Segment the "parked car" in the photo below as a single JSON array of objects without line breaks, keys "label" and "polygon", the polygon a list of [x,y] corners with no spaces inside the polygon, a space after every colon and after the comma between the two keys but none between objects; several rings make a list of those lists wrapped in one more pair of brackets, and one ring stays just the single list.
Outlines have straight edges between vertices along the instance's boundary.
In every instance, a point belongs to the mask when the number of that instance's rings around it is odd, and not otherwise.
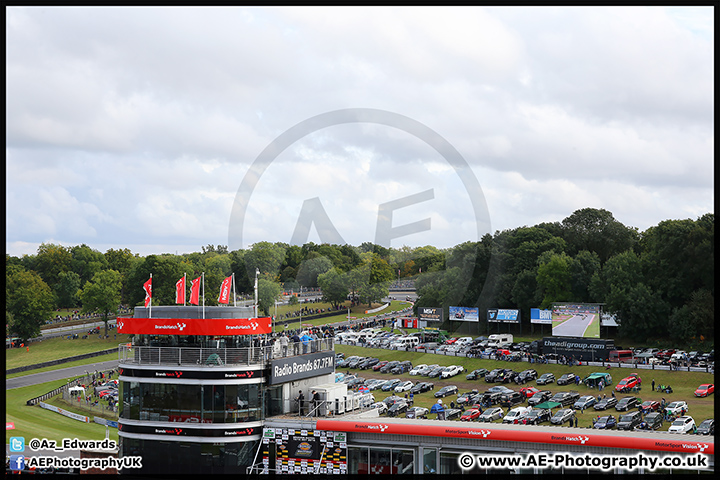
[{"label": "parked car", "polygon": [[641,383],[641,380],[638,374],[630,374],[629,376],[622,379],[614,389],[618,392],[627,392],[631,391],[634,387],[639,387]]},{"label": "parked car", "polygon": [[617,426],[617,430],[633,430],[637,426],[643,421],[642,413],[639,411],[633,411],[624,414],[620,417]]},{"label": "parked car", "polygon": [[515,382],[519,384],[524,384],[530,381],[537,379],[538,375],[537,371],[533,369],[526,369],[518,374],[516,378],[515,377]]},{"label": "parked car", "polygon": [[391,369],[397,366],[400,362],[398,361],[390,361],[380,368],[379,371],[381,373],[386,373],[390,372]]},{"label": "parked car", "polygon": [[537,385],[544,385],[555,382],[555,378],[554,374],[550,373],[543,373],[536,381]]},{"label": "parked car", "polygon": [[418,418],[427,419],[428,409],[424,407],[414,406],[407,409],[406,414],[405,413],[406,418]]},{"label": "parked car", "polygon": [[422,374],[420,372],[428,366],[427,364],[416,365],[413,369],[410,370],[409,375],[414,376]]},{"label": "parked car", "polygon": [[440,378],[443,379],[450,378],[459,374],[463,372],[464,371],[464,367],[456,365],[453,365],[448,367],[440,374]]},{"label": "parked car", "polygon": [[674,420],[670,426],[668,430],[669,433],[687,433],[692,432],[695,426],[695,423],[693,418],[689,416],[681,416]]},{"label": "parked car", "polygon": [[606,429],[606,430],[615,428],[617,425],[617,420],[614,416],[610,415],[601,417],[593,422],[593,428],[598,429]]},{"label": "parked car", "polygon": [[416,394],[422,393],[433,390],[434,386],[434,384],[430,382],[420,382],[413,386],[410,390],[411,393]]},{"label": "parked car", "polygon": [[483,368],[474,370],[473,371],[466,375],[466,379],[469,380],[476,380],[482,378],[488,373],[489,373],[487,369]]},{"label": "parked car", "polygon": [[499,407],[491,407],[484,411],[478,418],[478,422],[490,422],[501,419],[504,413],[503,409]]},{"label": "parked car", "polygon": [[552,424],[561,425],[568,422],[572,422],[575,416],[575,413],[573,409],[565,408],[567,409],[560,409],[552,416],[550,421]]},{"label": "parked car", "polygon": [[480,409],[474,408],[470,408],[463,413],[461,417],[461,421],[472,421],[476,420],[480,417],[481,413]]},{"label": "parked car", "polygon": [[545,409],[533,408],[523,419],[523,423],[529,425],[538,425],[551,419],[552,415],[551,411],[549,409]]},{"label": "parked car", "polygon": [[476,389],[472,391],[463,393],[458,395],[456,402],[458,404],[473,404],[479,401],[482,395]]},{"label": "parked car", "polygon": [[561,376],[561,377],[557,379],[557,385],[566,385],[571,384],[576,382],[577,375],[573,373],[566,373]]},{"label": "parked car", "polygon": [[439,377],[446,367],[444,366],[438,366],[434,368],[426,375],[431,378]]},{"label": "parked car", "polygon": [[354,369],[358,368],[358,365],[368,357],[356,357],[351,359],[351,360],[347,362],[347,368]]},{"label": "parked car", "polygon": [[364,370],[372,368],[372,366],[376,365],[380,360],[376,357],[372,357],[374,358],[369,358],[363,361],[359,364],[359,368]]},{"label": "parked car", "polygon": [[406,373],[410,371],[413,367],[411,362],[409,361],[401,361],[399,364],[392,368],[391,368],[389,373],[394,374],[394,375]]},{"label": "parked car", "polygon": [[378,371],[388,363],[390,362],[386,360],[381,360],[375,365],[371,367],[373,371]]},{"label": "parked car", "polygon": [[418,375],[423,376],[428,376],[429,373],[434,369],[439,367],[440,366],[436,364],[432,364],[420,369],[419,368]]},{"label": "parked car", "polygon": [[616,411],[625,411],[639,406],[640,402],[638,398],[630,396],[631,397],[625,397],[619,400],[615,407]]},{"label": "parked car", "polygon": [[675,401],[667,405],[665,409],[668,414],[675,415],[682,415],[688,411],[688,404],[684,401]]},{"label": "parked car", "polygon": [[488,383],[493,383],[497,381],[496,379],[503,370],[504,369],[496,368],[498,369],[494,369],[486,374],[485,377],[485,381]]},{"label": "parked car", "polygon": [[509,383],[514,381],[518,374],[518,373],[511,369],[504,369],[498,376],[496,380],[496,381],[500,381],[502,383]]},{"label": "parked car", "polygon": [[654,411],[658,411],[660,407],[660,403],[656,401],[650,400],[646,400],[648,401],[645,401],[638,407],[640,411],[644,414],[646,414]]},{"label": "parked car", "polygon": [[502,394],[504,393],[508,393],[513,392],[513,390],[503,385],[499,385],[491,387],[486,391],[489,392],[494,393],[498,392]]},{"label": "parked car", "polygon": [[492,392],[488,391],[483,394],[481,398],[481,403],[484,405],[491,405],[498,404],[503,394],[500,392]]},{"label": "parked car", "polygon": [[516,423],[517,420],[525,415],[532,410],[530,407],[525,407],[519,406],[521,407],[516,407],[509,410],[502,420],[502,423]]},{"label": "parked car", "polygon": [[434,394],[435,398],[443,398],[449,395],[457,394],[458,392],[458,387],[454,385],[451,385],[443,387]]},{"label": "parked car", "polygon": [[381,415],[386,413],[389,407],[388,406],[385,402],[381,401],[371,404],[370,407],[372,409],[377,409],[379,414]]},{"label": "parked car", "polygon": [[402,381],[401,379],[391,379],[386,382],[381,388],[382,391],[393,391],[395,387],[399,385]]},{"label": "parked car", "polygon": [[528,400],[528,406],[535,406],[540,404],[548,400],[552,397],[552,392],[547,390],[543,390],[536,393],[530,398]]},{"label": "parked car", "polygon": [[396,393],[401,393],[410,391],[414,385],[413,382],[409,381],[406,381],[402,382],[398,385],[394,389]]},{"label": "parked car", "polygon": [[710,394],[714,393],[714,384],[703,384],[698,387],[694,393],[696,397],[705,397],[709,395]]},{"label": "parked car", "polygon": [[454,408],[450,408],[445,410],[445,419],[448,420],[459,418],[462,414],[463,413],[461,409]]},{"label": "parked car", "polygon": [[696,434],[701,435],[714,435],[714,419],[706,419],[697,426]]},{"label": "parked car", "polygon": [[573,405],[573,408],[577,410],[581,410],[592,407],[596,402],[596,398],[591,395],[581,396]]},{"label": "parked car", "polygon": [[617,399],[613,397],[609,397],[602,399],[594,405],[594,409],[597,410],[604,410],[613,407],[617,404]]},{"label": "parked car", "polygon": [[511,393],[506,393],[501,395],[500,401],[500,405],[503,407],[509,408],[517,404],[521,403],[526,399],[518,392],[513,392]]},{"label": "parked car", "polygon": [[408,408],[409,408],[409,404],[405,401],[399,401],[395,403],[388,409],[387,414],[390,417],[400,416],[398,415],[405,413]]},{"label": "parked car", "polygon": [[519,389],[520,393],[526,398],[530,398],[536,393],[540,391],[540,390],[535,387],[531,386],[527,387],[523,387]]},{"label": "parked car", "polygon": [[579,399],[580,395],[576,392],[558,392],[551,397],[549,401],[554,402],[560,403],[564,407],[572,405]]},{"label": "parked car", "polygon": [[658,412],[652,412],[645,415],[643,420],[639,425],[635,427],[635,430],[657,430],[663,427],[663,417],[662,413]]}]

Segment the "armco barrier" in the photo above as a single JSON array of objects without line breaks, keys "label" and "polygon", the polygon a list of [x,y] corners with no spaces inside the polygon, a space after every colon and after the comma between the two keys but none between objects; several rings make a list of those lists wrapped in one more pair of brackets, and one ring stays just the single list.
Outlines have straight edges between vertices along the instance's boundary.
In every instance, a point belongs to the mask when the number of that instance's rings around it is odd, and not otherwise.
[{"label": "armco barrier", "polygon": [[81,360],[94,357],[113,353],[117,352],[117,346],[113,347],[113,348],[101,351],[88,353],[56,360],[15,368],[6,371],[6,375],[52,366],[58,365],[78,360]]}]

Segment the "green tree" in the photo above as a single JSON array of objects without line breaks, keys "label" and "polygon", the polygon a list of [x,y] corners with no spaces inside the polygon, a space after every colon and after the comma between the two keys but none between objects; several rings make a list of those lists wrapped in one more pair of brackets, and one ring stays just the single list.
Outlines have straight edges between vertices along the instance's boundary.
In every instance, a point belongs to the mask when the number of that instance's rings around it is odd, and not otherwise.
[{"label": "green tree", "polygon": [[254,285],[254,275],[257,268],[261,274],[269,274],[274,277],[280,274],[280,268],[285,258],[285,249],[281,243],[259,242],[254,244],[245,254],[245,265],[248,273]]},{"label": "green tree", "polygon": [[13,269],[6,277],[6,311],[11,319],[9,330],[18,336],[26,340],[40,335],[40,327],[52,318],[52,313],[55,302],[55,297],[51,289],[36,272],[19,269]]},{"label": "green tree", "polygon": [[39,247],[33,263],[33,269],[38,273],[45,283],[54,288],[58,281],[60,273],[71,271],[72,254],[69,248],[59,245],[42,243]]},{"label": "green tree", "polygon": [[59,276],[59,280],[55,288],[55,290],[57,301],[57,305],[62,308],[76,308],[79,304],[79,293],[81,286],[81,278],[76,272],[71,271],[69,272],[61,272]]},{"label": "green tree", "polygon": [[126,304],[130,303],[128,296],[128,287],[129,275],[132,270],[133,265],[137,262],[141,260],[137,254],[133,254],[131,250],[127,248],[123,249],[109,249],[104,253],[107,263],[107,268],[118,271],[121,275],[122,280],[121,295],[121,303]]},{"label": "green tree", "polygon": [[562,221],[563,236],[568,243],[570,248],[569,254],[573,255],[583,250],[597,253],[602,264],[614,255],[632,248],[637,244],[639,237],[637,230],[627,227],[613,217],[612,213],[603,209],[585,208],[576,211]]},{"label": "green tree", "polygon": [[108,329],[108,322],[110,314],[116,312],[120,303],[121,297],[122,280],[120,273],[114,270],[104,270],[95,274],[90,281],[88,281],[82,289],[79,295],[82,305],[83,312],[88,313],[98,313],[102,315],[104,325],[105,335],[107,335]]},{"label": "green tree", "polygon": [[329,302],[335,307],[343,303],[347,299],[348,289],[346,282],[346,276],[336,268],[332,268],[332,269],[318,276],[317,282],[321,289],[322,290],[324,299]]},{"label": "green tree", "polygon": [[73,247],[70,249],[72,256],[71,269],[80,276],[82,286],[93,277],[98,272],[108,268],[108,264],[105,255],[98,251],[91,248],[85,244]]},{"label": "green tree", "polygon": [[258,278],[258,306],[265,316],[270,316],[276,302],[282,292],[282,287],[279,283],[263,278]]},{"label": "green tree", "polygon": [[316,256],[316,257],[305,260],[300,266],[297,273],[296,279],[300,285],[310,288],[316,288],[318,285],[318,276],[327,272],[333,268],[333,263],[326,256]]},{"label": "green tree", "polygon": [[537,283],[539,288],[544,294],[541,308],[549,308],[555,302],[570,301],[571,289],[570,265],[571,261],[570,257],[563,253],[562,255],[554,254],[550,256],[549,260],[540,264],[537,269]]}]

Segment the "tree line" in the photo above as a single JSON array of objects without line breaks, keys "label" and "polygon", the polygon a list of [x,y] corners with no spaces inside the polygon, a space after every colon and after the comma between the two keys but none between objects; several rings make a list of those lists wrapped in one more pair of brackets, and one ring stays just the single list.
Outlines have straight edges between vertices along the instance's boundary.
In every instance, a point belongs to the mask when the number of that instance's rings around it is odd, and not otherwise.
[{"label": "tree line", "polygon": [[141,285],[153,274],[153,305],[174,304],[175,284],[184,274],[193,279],[205,273],[205,305],[216,305],[221,281],[234,273],[237,291],[252,296],[257,271],[260,310],[269,315],[280,292],[297,292],[302,288],[321,288],[325,299],[337,307],[350,296],[370,305],[386,296],[391,281],[413,279],[419,296],[415,308],[461,306],[478,307],[482,318],[487,308],[520,308],[523,323],[529,323],[530,308],[547,308],[555,302],[604,303],[604,311],[617,315],[621,335],[642,342],[654,337],[672,337],[682,341],[714,337],[714,214],[707,214],[695,220],[666,220],[641,232],[618,221],[607,210],[588,208],[576,211],[562,221],[515,228],[485,235],[479,242],[468,241],[444,250],[432,246],[389,248],[367,242],[357,246],[307,243],[301,246],[259,241],[246,249],[231,251],[223,245],[201,247],[201,252],[140,256],[127,249],[109,249],[104,254],[86,245],[71,247],[43,243],[35,254],[19,258],[6,255],[6,320],[11,331],[26,338],[35,335],[56,308],[82,308],[84,312],[113,313],[119,304],[141,305],[145,295]]}]

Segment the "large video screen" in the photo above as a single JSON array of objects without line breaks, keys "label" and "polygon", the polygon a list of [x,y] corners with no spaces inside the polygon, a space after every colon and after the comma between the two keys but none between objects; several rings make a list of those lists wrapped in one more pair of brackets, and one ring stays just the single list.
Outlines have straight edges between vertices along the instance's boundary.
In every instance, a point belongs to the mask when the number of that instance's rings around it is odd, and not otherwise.
[{"label": "large video screen", "polygon": [[568,303],[564,304],[554,304],[552,307],[552,335],[556,337],[573,337],[600,338],[600,305],[596,304],[585,304]]}]

